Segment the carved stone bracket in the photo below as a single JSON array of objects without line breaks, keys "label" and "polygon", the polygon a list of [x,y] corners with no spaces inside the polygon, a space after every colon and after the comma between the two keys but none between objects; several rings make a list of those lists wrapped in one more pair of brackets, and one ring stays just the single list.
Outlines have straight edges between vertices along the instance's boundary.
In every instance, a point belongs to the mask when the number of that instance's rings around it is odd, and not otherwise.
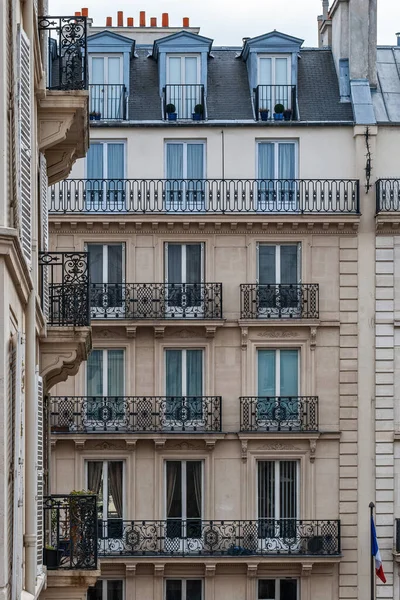
[{"label": "carved stone bracket", "polygon": [[126,326],[126,334],[127,338],[136,338],[136,334],[137,328],[136,326]]},{"label": "carved stone bracket", "polygon": [[75,438],[75,449],[80,452],[81,452],[84,450],[85,446],[85,440],[76,440]]},{"label": "carved stone bracket", "polygon": [[129,451],[134,452],[136,449],[137,440],[136,439],[132,440],[130,439],[126,439],[125,441],[126,445],[126,449]]},{"label": "carved stone bracket", "polygon": [[216,573],[216,564],[206,564],[205,567],[205,577],[209,578],[210,577],[214,577]]},{"label": "carved stone bracket", "polygon": [[215,449],[216,443],[217,440],[212,440],[206,439],[205,442],[206,446],[206,450],[210,452],[211,452]]},{"label": "carved stone bracket", "polygon": [[136,565],[134,564],[126,564],[125,567],[125,574],[126,578],[133,577],[137,576],[136,575]]},{"label": "carved stone bracket", "polygon": [[313,563],[302,563],[301,568],[301,576],[303,577],[307,577],[311,575],[312,570],[313,566]]},{"label": "carved stone bracket", "polygon": [[242,350],[246,350],[247,349],[248,339],[248,327],[241,327],[241,344]]},{"label": "carved stone bracket", "polygon": [[154,564],[154,576],[157,577],[164,577],[165,565],[166,564]]},{"label": "carved stone bracket", "polygon": [[316,447],[317,443],[315,439],[310,439],[310,462],[313,463],[315,462],[316,454]]},{"label": "carved stone bracket", "polygon": [[248,441],[249,440],[241,440],[241,453],[242,461],[245,462],[247,461]]},{"label": "carved stone bracket", "polygon": [[214,338],[217,328],[216,326],[206,326],[205,331],[206,329],[206,338]]},{"label": "carved stone bracket", "polygon": [[247,567],[247,577],[251,578],[255,578],[257,576],[258,568],[258,564],[248,564]]},{"label": "carved stone bracket", "polygon": [[154,326],[154,337],[157,338],[164,338],[165,328],[164,326]]},{"label": "carved stone bracket", "polygon": [[155,440],[154,438],[155,449],[156,451],[160,451],[164,449],[166,442],[166,438],[156,438]]},{"label": "carved stone bracket", "polygon": [[316,347],[317,329],[316,327],[311,327],[310,335],[311,337],[310,342],[311,350],[314,351]]}]

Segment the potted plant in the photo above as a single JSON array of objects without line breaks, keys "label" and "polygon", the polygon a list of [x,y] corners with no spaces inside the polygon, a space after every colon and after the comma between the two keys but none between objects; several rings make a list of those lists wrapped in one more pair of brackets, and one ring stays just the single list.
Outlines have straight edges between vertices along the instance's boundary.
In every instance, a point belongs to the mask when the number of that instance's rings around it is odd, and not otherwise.
[{"label": "potted plant", "polygon": [[101,113],[99,112],[95,112],[95,120],[100,120],[101,118]]},{"label": "potted plant", "polygon": [[259,111],[260,117],[262,121],[266,121],[268,120],[269,110],[268,108],[260,108]]},{"label": "potted plant", "polygon": [[90,121],[91,120],[95,120],[96,114],[97,114],[96,111],[91,111],[89,114]]},{"label": "potted plant", "polygon": [[44,565],[46,565],[48,569],[57,569],[60,563],[63,551],[58,549],[51,545],[47,545],[43,550],[43,561]]},{"label": "potted plant", "polygon": [[283,120],[284,116],[283,115],[285,109],[283,105],[279,103],[277,103],[274,108],[274,120]]},{"label": "potted plant", "polygon": [[292,109],[288,109],[290,108],[284,110],[283,115],[285,121],[290,121],[292,118]]},{"label": "potted plant", "polygon": [[194,106],[194,111],[192,114],[193,120],[198,121],[202,120],[203,118],[204,109],[202,104],[198,104]]},{"label": "potted plant", "polygon": [[175,121],[177,120],[177,116],[175,104],[170,103],[166,105],[166,107],[167,119],[170,121]]}]

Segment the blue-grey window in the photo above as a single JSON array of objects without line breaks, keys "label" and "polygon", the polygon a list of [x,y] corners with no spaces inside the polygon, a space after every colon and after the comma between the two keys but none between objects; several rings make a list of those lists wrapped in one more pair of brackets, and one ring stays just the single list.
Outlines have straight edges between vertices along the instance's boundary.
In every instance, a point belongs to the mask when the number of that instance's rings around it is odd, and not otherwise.
[{"label": "blue-grey window", "polygon": [[298,579],[286,578],[284,579],[258,579],[258,591],[257,600],[298,600]]}]

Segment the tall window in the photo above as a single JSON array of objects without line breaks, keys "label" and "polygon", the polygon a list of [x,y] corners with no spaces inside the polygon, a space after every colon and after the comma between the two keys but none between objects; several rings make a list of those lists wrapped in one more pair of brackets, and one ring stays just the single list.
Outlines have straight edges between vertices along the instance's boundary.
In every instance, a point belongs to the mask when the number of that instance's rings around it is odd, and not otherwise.
[{"label": "tall window", "polygon": [[95,586],[88,589],[87,596],[87,600],[123,600],[123,580],[114,579],[104,580],[106,579],[101,579],[96,582]]},{"label": "tall window", "polygon": [[260,538],[296,538],[296,520],[299,514],[298,471],[298,461],[258,461],[258,504],[259,534]]},{"label": "tall window", "polygon": [[179,429],[183,428],[188,429],[198,427],[203,420],[203,408],[202,404],[203,388],[203,351],[200,349],[165,349],[166,415],[166,426]]},{"label": "tall window", "polygon": [[301,249],[300,244],[293,245],[289,244],[278,245],[264,244],[257,244],[257,273],[258,293],[257,297],[259,317],[294,317],[299,316],[301,304],[301,288],[297,285],[301,279],[300,271],[301,267],[300,253]]},{"label": "tall window", "polygon": [[181,550],[182,544],[189,544],[190,548],[190,539],[201,537],[201,523],[203,498],[202,461],[166,461],[166,493],[165,498],[167,522],[167,538],[172,538],[181,539],[183,543],[177,548]]},{"label": "tall window", "polygon": [[124,268],[125,248],[124,244],[87,244],[87,250],[89,254],[89,263],[91,284],[90,285],[90,299],[92,310],[92,317],[100,317],[104,315],[108,318],[120,316],[124,307],[123,296]]},{"label": "tall window", "polygon": [[123,461],[104,460],[106,461],[88,461],[87,466],[87,488],[98,495],[99,537],[107,539],[114,538],[121,538],[122,534],[122,524],[124,503],[123,492]]},{"label": "tall window", "polygon": [[166,174],[167,184],[166,209],[170,211],[177,212],[185,211],[194,212],[203,211],[205,207],[204,187],[205,169],[205,144],[201,142],[171,142],[166,143],[165,149],[166,155]]},{"label": "tall window", "polygon": [[292,109],[291,82],[291,61],[289,56],[272,56],[259,56],[258,61],[259,108],[267,108],[272,113],[276,104],[283,104],[285,109]]},{"label": "tall window", "polygon": [[90,112],[98,114],[101,119],[122,119],[124,115],[124,103],[125,99],[124,95],[123,76],[123,59],[122,55],[106,55],[102,56],[90,55],[90,69],[89,73],[90,77]]},{"label": "tall window", "polygon": [[262,579],[258,580],[258,600],[297,600],[298,596],[298,580],[288,578],[286,579]]},{"label": "tall window", "polygon": [[204,310],[204,305],[203,301],[204,293],[202,283],[204,279],[203,275],[204,271],[204,245],[199,243],[187,244],[179,244],[165,243],[165,272],[167,307],[167,315],[174,317],[184,316],[187,317],[198,317],[200,313]]},{"label": "tall window", "polygon": [[296,163],[297,159],[296,154],[296,144],[293,142],[284,142],[272,141],[270,142],[260,142],[257,144],[258,156],[258,178],[259,182],[258,203],[258,210],[272,212],[291,212],[298,210],[298,201],[296,191]]},{"label": "tall window", "polygon": [[165,582],[165,600],[202,600],[202,580],[198,579],[167,579]]},{"label": "tall window", "polygon": [[202,102],[202,89],[200,85],[200,57],[196,55],[167,55],[167,71],[166,104],[174,104],[179,119],[191,119],[194,111],[194,107]]},{"label": "tall window", "polygon": [[91,143],[86,157],[87,173],[87,183],[86,206],[87,210],[112,212],[124,210],[125,145],[123,142],[109,141],[97,141]]},{"label": "tall window", "polygon": [[300,419],[298,398],[299,394],[299,351],[295,349],[258,349],[258,399],[257,408],[259,421],[268,421],[269,426],[278,428],[283,422],[288,424],[292,428],[300,427]]},{"label": "tall window", "polygon": [[90,431],[104,430],[109,431],[121,429],[127,424],[128,415],[126,414],[124,398],[124,351],[120,349],[95,349],[90,353],[87,363],[87,397],[86,428]]}]

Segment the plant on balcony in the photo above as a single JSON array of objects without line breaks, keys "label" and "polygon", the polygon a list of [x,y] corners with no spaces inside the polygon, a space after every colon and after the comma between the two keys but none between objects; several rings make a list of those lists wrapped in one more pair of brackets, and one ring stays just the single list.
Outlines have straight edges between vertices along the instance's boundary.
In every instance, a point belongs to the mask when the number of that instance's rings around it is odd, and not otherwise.
[{"label": "plant on balcony", "polygon": [[259,110],[260,118],[262,121],[266,121],[268,120],[269,110],[268,108],[260,108]]},{"label": "plant on balcony", "polygon": [[292,109],[285,109],[283,113],[284,120],[286,121],[290,121],[292,118]]},{"label": "plant on balcony", "polygon": [[204,108],[202,104],[199,104],[195,105],[193,114],[192,115],[193,120],[198,121],[202,120],[203,118]]},{"label": "plant on balcony", "polygon": [[175,104],[170,103],[166,105],[166,107],[167,119],[170,121],[175,121],[177,120],[177,116]]},{"label": "plant on balcony", "polygon": [[63,550],[60,550],[51,545],[47,545],[43,550],[43,564],[49,569],[57,569],[60,564],[62,555],[63,555]]},{"label": "plant on balcony", "polygon": [[284,119],[284,115],[283,114],[285,110],[284,105],[279,103],[275,105],[274,110],[274,120],[282,120]]},{"label": "plant on balcony", "polygon": [[91,111],[89,114],[90,120],[100,120],[101,118],[101,113],[96,111]]}]

